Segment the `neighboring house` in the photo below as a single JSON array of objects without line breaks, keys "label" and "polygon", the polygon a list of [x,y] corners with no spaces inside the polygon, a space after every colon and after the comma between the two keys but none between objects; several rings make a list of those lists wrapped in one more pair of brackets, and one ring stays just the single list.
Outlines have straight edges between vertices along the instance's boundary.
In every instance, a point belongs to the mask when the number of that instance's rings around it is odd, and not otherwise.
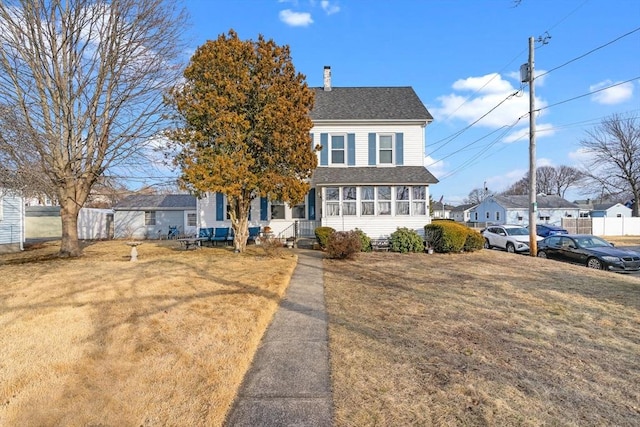
[{"label": "neighboring house", "polygon": [[433,202],[431,206],[432,219],[452,219],[452,212],[455,207],[441,202]]},{"label": "neighboring house", "polygon": [[0,253],[10,252],[14,252],[23,250],[24,234],[24,201],[22,197],[4,189],[0,189]]},{"label": "neighboring house", "polygon": [[[514,195],[504,196],[494,195],[489,197],[475,207],[471,212],[471,222],[477,222],[495,224],[514,224],[527,226],[529,222],[529,195]],[[562,218],[579,218],[580,206],[570,202],[559,196],[553,195],[539,195],[536,197],[537,209],[536,223],[545,223],[557,225],[561,225]]]},{"label": "neighboring house", "polygon": [[179,234],[195,234],[197,230],[197,207],[196,198],[190,195],[175,194],[171,195],[131,195],[114,205],[114,238],[120,238],[155,239],[168,237],[169,227],[178,227]]},{"label": "neighboring house", "polygon": [[592,209],[590,212],[591,217],[632,217],[632,209],[628,207],[621,203],[610,202],[608,203],[598,204],[594,204]]},{"label": "neighboring house", "polygon": [[[399,227],[406,227],[423,234],[425,225],[431,222],[429,204],[429,185],[439,182],[424,166],[425,142],[425,128],[432,120],[432,116],[411,87],[331,87],[330,67],[324,67],[324,87],[315,88],[315,104],[310,116],[314,124],[311,130],[312,143],[310,148],[319,145],[323,148],[318,153],[318,166],[312,177],[310,191],[300,205],[290,206],[274,200],[255,199],[251,207],[250,225],[269,225],[277,236],[290,236],[296,228],[298,235],[311,235],[316,226],[327,226],[339,230],[361,229],[370,237],[375,239],[387,237]],[[215,193],[198,200],[199,227],[229,226],[225,195]]]},{"label": "neighboring house", "polygon": [[471,213],[476,204],[464,204],[451,208],[451,218],[458,222],[471,222]]}]

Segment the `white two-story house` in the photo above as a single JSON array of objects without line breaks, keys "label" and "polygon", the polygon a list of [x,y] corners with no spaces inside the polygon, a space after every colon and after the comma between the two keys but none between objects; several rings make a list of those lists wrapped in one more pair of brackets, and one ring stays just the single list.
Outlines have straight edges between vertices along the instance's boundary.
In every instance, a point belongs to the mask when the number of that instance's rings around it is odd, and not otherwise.
[{"label": "white two-story house", "polygon": [[[315,88],[315,103],[311,115],[314,125],[311,131],[313,146],[321,145],[322,149],[318,153],[318,166],[312,177],[310,191],[301,205],[291,206],[265,199],[255,200],[251,208],[250,225],[269,225],[275,234],[287,237],[295,230],[307,234],[318,226],[328,226],[340,231],[361,229],[370,237],[376,239],[387,237],[399,227],[406,227],[423,234],[425,225],[430,224],[429,185],[439,182],[424,166],[425,140],[425,128],[434,119],[411,87],[331,87],[331,69],[325,66],[323,87]],[[211,194],[198,201],[200,227],[229,226],[226,211],[226,200],[222,194]]]}]

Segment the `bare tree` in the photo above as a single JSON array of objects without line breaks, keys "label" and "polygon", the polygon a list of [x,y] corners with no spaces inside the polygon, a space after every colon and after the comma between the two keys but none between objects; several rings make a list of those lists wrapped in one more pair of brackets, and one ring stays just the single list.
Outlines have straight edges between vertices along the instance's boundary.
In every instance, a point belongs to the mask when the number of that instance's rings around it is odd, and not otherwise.
[{"label": "bare tree", "polygon": [[639,216],[640,198],[640,124],[636,117],[623,117],[619,115],[614,115],[603,120],[600,125],[592,130],[586,132],[587,136],[579,142],[585,153],[591,155],[584,172],[590,180],[600,186],[602,193],[621,196],[629,193],[633,196],[632,211],[632,216]]},{"label": "bare tree", "polygon": [[125,167],[140,162],[149,141],[160,133],[165,105],[162,99],[166,89],[176,83],[182,70],[180,37],[187,16],[169,0],[116,0],[106,1],[80,0],[3,0],[0,4],[0,105],[16,114],[11,121],[0,121],[0,150],[19,174],[28,169],[42,173],[55,191],[61,207],[62,237],[60,256],[79,256],[81,252],[77,237],[77,216],[95,182],[108,168]]},{"label": "bare tree", "polygon": [[[536,193],[539,194],[557,195],[564,198],[567,189],[580,183],[583,178],[583,174],[578,169],[568,166],[561,166],[557,167],[547,166],[541,166],[536,169]],[[501,194],[506,195],[525,195],[529,194],[529,179],[528,172],[525,176],[513,184]]]},{"label": "bare tree", "polygon": [[567,190],[571,187],[575,186],[583,181],[585,176],[581,171],[575,168],[568,166],[562,166],[556,167],[555,181],[554,185],[556,190],[547,194],[555,194],[560,196],[564,198]]},{"label": "bare tree", "polygon": [[476,188],[471,191],[468,196],[463,202],[470,204],[479,204],[493,194],[487,187],[482,188]]}]

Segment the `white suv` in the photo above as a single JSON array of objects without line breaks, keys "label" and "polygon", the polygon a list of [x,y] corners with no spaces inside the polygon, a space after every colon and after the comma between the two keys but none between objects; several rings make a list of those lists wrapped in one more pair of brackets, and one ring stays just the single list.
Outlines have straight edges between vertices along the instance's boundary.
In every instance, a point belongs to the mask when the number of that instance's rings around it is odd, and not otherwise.
[{"label": "white suv", "polygon": [[[486,249],[490,249],[494,247],[500,248],[512,253],[529,251],[529,230],[524,227],[516,225],[496,225],[494,226],[490,226],[483,230],[482,234],[485,238],[484,247]],[[542,237],[536,236],[537,241],[542,240]]]}]

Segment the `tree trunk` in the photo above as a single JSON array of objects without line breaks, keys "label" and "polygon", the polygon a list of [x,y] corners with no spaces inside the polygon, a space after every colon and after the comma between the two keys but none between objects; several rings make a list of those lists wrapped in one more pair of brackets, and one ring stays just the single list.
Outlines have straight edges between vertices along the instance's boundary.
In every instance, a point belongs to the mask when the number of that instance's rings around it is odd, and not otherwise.
[{"label": "tree trunk", "polygon": [[62,231],[61,244],[59,256],[63,258],[72,257],[78,257],[82,255],[82,251],[78,239],[78,234],[77,227],[79,211],[84,204],[88,196],[93,180],[83,177],[81,178],[70,178],[66,179],[64,185],[58,189],[59,202],[61,207],[61,214]]},{"label": "tree trunk", "polygon": [[59,257],[77,257],[81,256],[81,250],[78,239],[77,222],[78,218],[79,208],[75,201],[68,198],[63,199],[65,200],[61,200],[61,211],[60,211],[62,226],[62,235]]},{"label": "tree trunk", "polygon": [[234,197],[229,199],[231,221],[234,232],[234,251],[241,253],[245,251],[248,237],[248,219],[251,201],[251,198],[242,198]]}]

